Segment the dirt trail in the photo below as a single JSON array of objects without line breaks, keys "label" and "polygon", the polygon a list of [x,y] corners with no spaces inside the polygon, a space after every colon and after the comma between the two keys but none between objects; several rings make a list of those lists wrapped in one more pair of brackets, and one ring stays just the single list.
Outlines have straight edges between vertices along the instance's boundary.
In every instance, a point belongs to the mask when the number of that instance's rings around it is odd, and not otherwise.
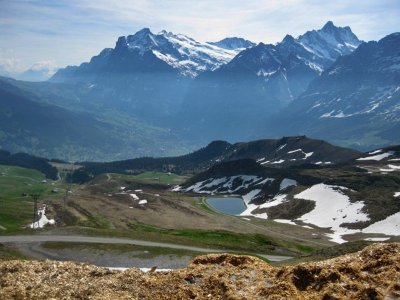
[{"label": "dirt trail", "polygon": [[[225,250],[201,247],[183,245],[168,243],[154,242],[123,238],[94,237],[66,235],[35,235],[25,236],[19,235],[17,236],[0,236],[0,243],[23,243],[54,242],[67,242],[90,243],[119,244],[129,244],[141,246],[154,247],[158,247],[187,250],[196,252],[211,253],[234,252],[226,249]],[[271,261],[283,261],[292,257],[282,256],[261,254],[257,254]]]}]

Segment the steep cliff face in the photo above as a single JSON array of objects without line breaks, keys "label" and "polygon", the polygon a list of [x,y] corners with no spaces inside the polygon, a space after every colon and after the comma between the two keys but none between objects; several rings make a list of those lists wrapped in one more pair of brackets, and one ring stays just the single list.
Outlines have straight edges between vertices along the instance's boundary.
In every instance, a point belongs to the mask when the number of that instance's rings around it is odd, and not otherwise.
[{"label": "steep cliff face", "polygon": [[136,299],[398,299],[400,295],[400,243],[374,244],[361,251],[325,261],[278,268],[271,266],[257,258],[224,254],[199,256],[187,268],[163,273],[153,272],[143,273],[136,268],[121,272],[110,271],[104,268],[69,262],[39,261],[4,261],[0,263],[0,299],[13,299],[75,298],[84,299]]}]

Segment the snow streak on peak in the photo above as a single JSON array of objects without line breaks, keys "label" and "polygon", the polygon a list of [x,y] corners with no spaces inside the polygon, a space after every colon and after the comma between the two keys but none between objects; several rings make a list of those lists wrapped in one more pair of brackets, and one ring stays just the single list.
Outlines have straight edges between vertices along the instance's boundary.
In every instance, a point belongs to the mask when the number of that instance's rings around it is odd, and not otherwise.
[{"label": "snow streak on peak", "polygon": [[175,34],[164,30],[154,35],[147,27],[132,35],[120,38],[118,44],[125,46],[134,51],[138,51],[141,56],[147,52],[151,52],[158,58],[164,61],[175,69],[179,69],[182,75],[193,77],[204,71],[213,70],[228,62],[247,46],[249,47],[253,45],[251,42],[237,38],[226,39],[216,43],[202,43],[182,34]]},{"label": "snow streak on peak", "polygon": [[344,27],[336,27],[332,21],[328,21],[322,29],[309,31],[302,35],[296,40],[309,51],[318,57],[329,60],[333,62],[338,56],[350,54],[354,50],[362,43],[348,26]]},{"label": "snow streak on peak", "polygon": [[[260,77],[264,77],[266,81],[272,80],[271,76],[277,78],[282,76],[285,82],[289,73],[296,73],[296,70],[310,70],[311,72],[307,71],[308,75],[313,73],[317,76],[330,66],[339,56],[351,53],[362,43],[353,33],[349,27],[337,27],[329,20],[322,29],[309,31],[302,35],[296,38],[290,35],[286,35],[282,41],[274,45],[261,43],[243,51],[232,60],[227,66],[228,69],[238,68],[249,70]],[[295,94],[299,94],[298,90]]]}]

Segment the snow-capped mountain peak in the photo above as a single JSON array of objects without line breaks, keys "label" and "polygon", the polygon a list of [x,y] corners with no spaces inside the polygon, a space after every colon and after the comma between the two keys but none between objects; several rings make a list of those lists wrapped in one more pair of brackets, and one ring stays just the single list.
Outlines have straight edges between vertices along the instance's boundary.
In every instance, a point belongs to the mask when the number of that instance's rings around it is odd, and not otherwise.
[{"label": "snow-capped mountain peak", "polygon": [[336,60],[340,55],[348,55],[362,43],[348,26],[344,27],[336,27],[332,21],[328,21],[321,29],[317,30],[307,31],[305,34],[298,37],[298,41],[302,44],[305,49],[317,56],[327,61],[324,67]]},{"label": "snow-capped mountain peak", "polygon": [[[237,69],[241,71],[245,70],[265,79],[265,81],[269,81],[272,76],[280,76],[285,81],[293,82],[289,84],[290,94],[299,95],[307,84],[304,79],[310,80],[317,77],[327,68],[340,56],[352,53],[362,42],[354,34],[349,27],[336,27],[332,21],[328,21],[321,29],[309,31],[297,38],[287,34],[282,41],[274,45],[270,44],[266,45],[262,43],[243,51],[223,68],[231,71]],[[297,76],[297,83],[292,80]],[[302,74],[300,77],[295,74]]]},{"label": "snow-capped mountain peak", "polygon": [[133,51],[138,51],[141,56],[148,52],[152,52],[156,57],[179,71],[183,75],[193,77],[204,71],[213,70],[228,62],[242,50],[246,47],[254,44],[248,41],[237,38],[231,41],[229,48],[228,43],[227,40],[224,47],[214,44],[199,42],[183,34],[175,34],[164,30],[155,35],[148,28],[144,28],[133,35],[118,38],[117,47],[125,47]]}]

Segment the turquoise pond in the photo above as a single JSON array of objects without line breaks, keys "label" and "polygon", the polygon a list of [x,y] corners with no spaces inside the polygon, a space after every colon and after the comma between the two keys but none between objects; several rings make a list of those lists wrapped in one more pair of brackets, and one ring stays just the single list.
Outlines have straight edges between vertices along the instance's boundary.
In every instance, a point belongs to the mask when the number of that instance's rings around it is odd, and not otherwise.
[{"label": "turquoise pond", "polygon": [[206,203],[216,211],[226,214],[233,215],[238,215],[244,211],[245,211],[246,207],[242,199],[243,198],[231,197],[225,197],[221,198],[210,198],[206,199]]}]

